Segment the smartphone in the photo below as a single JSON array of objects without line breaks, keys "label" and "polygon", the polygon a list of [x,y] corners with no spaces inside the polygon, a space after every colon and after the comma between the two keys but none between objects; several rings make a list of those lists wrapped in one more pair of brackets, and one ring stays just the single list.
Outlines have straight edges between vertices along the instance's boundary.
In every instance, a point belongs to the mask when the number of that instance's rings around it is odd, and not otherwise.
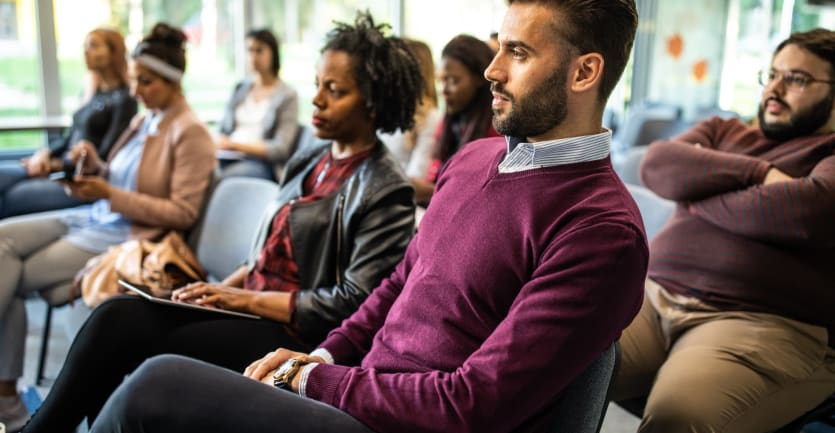
[{"label": "smartphone", "polygon": [[68,175],[66,171],[62,170],[63,171],[51,172],[48,176],[49,180],[54,181],[72,182],[72,175]]},{"label": "smartphone", "polygon": [[61,170],[49,174],[48,178],[53,181],[72,182],[75,176],[79,176],[83,174],[83,169],[86,158],[86,153],[82,153],[78,160],[74,163],[71,161],[63,160],[63,165]]}]

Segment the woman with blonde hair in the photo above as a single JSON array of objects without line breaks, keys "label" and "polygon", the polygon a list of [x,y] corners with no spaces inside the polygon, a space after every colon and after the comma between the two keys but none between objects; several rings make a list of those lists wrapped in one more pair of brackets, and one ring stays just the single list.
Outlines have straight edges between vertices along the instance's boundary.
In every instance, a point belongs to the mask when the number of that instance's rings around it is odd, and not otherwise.
[{"label": "woman with blonde hair", "polygon": [[49,143],[49,147],[37,151],[30,157],[19,162],[0,163],[0,218],[4,217],[76,206],[84,203],[63,193],[63,187],[46,179],[48,173],[61,170],[66,163],[66,154],[71,147],[79,143],[86,143],[96,150],[98,156],[104,159],[137,110],[137,104],[129,93],[125,42],[121,34],[113,29],[97,28],[87,34],[84,44],[84,53],[87,69],[81,107],[73,114],[72,126],[63,136]]}]

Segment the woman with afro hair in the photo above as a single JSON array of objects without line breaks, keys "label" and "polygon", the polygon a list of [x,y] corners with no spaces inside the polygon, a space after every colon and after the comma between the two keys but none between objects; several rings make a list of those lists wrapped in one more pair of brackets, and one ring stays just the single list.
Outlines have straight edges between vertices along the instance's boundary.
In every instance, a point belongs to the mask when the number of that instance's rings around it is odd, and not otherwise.
[{"label": "woman with afro hair", "polygon": [[[172,299],[259,315],[262,321],[153,303],[131,296],[114,297],[99,306],[85,323],[71,347],[66,362],[49,395],[24,432],[69,432],[86,416],[91,423],[113,391],[143,360],[159,354],[182,354],[240,372],[254,359],[279,346],[309,351],[356,309],[401,259],[414,231],[414,189],[375,133],[411,128],[423,84],[417,62],[402,40],[384,35],[385,26],[376,25],[370,15],[359,14],[354,25],[339,24],[329,34],[317,68],[312,124],[318,137],[329,142],[314,148],[300,150],[288,162],[280,191],[259,232],[249,261],[220,283],[195,283],[175,291]],[[167,407],[163,410],[177,414],[178,407]],[[208,411],[216,402],[205,402]]]}]

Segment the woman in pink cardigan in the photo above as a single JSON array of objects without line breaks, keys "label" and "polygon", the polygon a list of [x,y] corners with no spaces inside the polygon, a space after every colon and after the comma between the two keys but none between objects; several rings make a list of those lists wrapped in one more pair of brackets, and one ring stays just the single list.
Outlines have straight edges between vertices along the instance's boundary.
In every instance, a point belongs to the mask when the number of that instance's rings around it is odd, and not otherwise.
[{"label": "woman in pink cardigan", "polygon": [[92,205],[7,219],[0,223],[0,419],[10,432],[20,429],[28,417],[16,389],[17,379],[22,375],[26,319],[23,299],[30,293],[50,288],[70,280],[88,259],[105,251],[110,246],[132,239],[154,239],[171,230],[184,231],[190,229],[197,220],[215,164],[214,149],[210,135],[185,100],[180,83],[186,66],[184,45],[187,39],[181,30],[158,23],[134,50],[131,71],[131,92],[146,108],[146,112],[136,116],[113,147],[106,161],[101,160],[90,145],[81,144],[71,149],[70,158],[80,164],[81,171],[65,183],[66,191],[74,197],[94,201]]}]

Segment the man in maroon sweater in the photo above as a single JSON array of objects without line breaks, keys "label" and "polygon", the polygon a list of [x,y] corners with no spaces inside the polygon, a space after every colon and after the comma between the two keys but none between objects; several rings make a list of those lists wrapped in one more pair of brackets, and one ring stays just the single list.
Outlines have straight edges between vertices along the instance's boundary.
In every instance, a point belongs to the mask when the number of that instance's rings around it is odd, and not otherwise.
[{"label": "man in maroon sweater", "polygon": [[[474,432],[495,433],[541,431],[568,384],[614,343],[639,310],[649,253],[637,206],[613,170],[609,158],[611,132],[601,127],[604,106],[628,59],[637,25],[634,0],[512,0],[500,32],[501,48],[484,74],[492,84],[494,125],[506,137],[478,140],[457,153],[440,175],[436,192],[404,260],[352,315],[309,355],[280,349],[251,364],[244,375],[269,382],[269,386],[211,366],[176,357],[160,357],[145,363],[111,398],[91,431],[218,432]],[[361,28],[360,35],[374,32]]]},{"label": "man in maroon sweater", "polygon": [[819,29],[793,35],[777,47],[771,66],[760,75],[763,89],[758,115],[759,127],[750,127],[736,120],[709,119],[674,139],[655,142],[648,149],[641,171],[643,182],[659,195],[678,202],[676,213],[652,243],[649,275],[642,311],[621,338],[623,354],[615,399],[649,395],[639,432],[690,433],[709,432],[760,433],[778,428],[812,408],[835,391],[835,152],[835,32]]}]

